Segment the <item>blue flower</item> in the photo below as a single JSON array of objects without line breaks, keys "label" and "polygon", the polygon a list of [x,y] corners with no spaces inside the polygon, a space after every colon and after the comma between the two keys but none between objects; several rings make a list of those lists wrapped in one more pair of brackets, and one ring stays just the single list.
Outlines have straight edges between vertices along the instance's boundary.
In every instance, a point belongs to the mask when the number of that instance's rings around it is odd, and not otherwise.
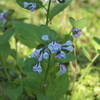
[{"label": "blue flower", "polygon": [[24,9],[25,8],[26,8],[32,3],[24,2],[23,2]]},{"label": "blue flower", "polygon": [[64,64],[60,64],[60,69],[58,73],[56,74],[61,75],[67,72],[67,69]]},{"label": "blue flower", "polygon": [[51,53],[58,53],[56,52],[61,51],[61,44],[58,43],[54,41],[52,42],[48,45],[49,50],[50,48]]},{"label": "blue flower", "polygon": [[73,34],[73,37],[77,38],[81,36],[82,32],[83,31],[79,31],[77,34]]},{"label": "blue flower", "polygon": [[60,53],[56,55],[56,59],[57,58],[59,59],[66,58],[66,55],[64,51],[61,51]]},{"label": "blue flower", "polygon": [[48,35],[43,35],[42,38],[42,40],[46,41],[50,39],[49,38]]},{"label": "blue flower", "polygon": [[23,2],[24,9],[25,8],[26,8],[32,11],[34,11],[36,8],[36,3],[34,2],[29,2],[31,3],[25,2]]},{"label": "blue flower", "polygon": [[29,6],[29,10],[34,11],[36,8],[36,3],[32,3],[32,4],[33,5]]},{"label": "blue flower", "polygon": [[0,20],[1,20],[3,25],[7,23],[6,14],[7,16],[8,11],[6,10],[1,13],[0,14]]},{"label": "blue flower", "polygon": [[71,40],[66,41],[63,45],[62,43],[62,46],[69,46],[73,44]]},{"label": "blue flower", "polygon": [[72,47],[74,46],[69,46],[67,47],[63,47],[62,49],[72,52],[74,48]]},{"label": "blue flower", "polygon": [[48,59],[50,54],[49,51],[46,50],[43,55],[44,60],[45,59]]},{"label": "blue flower", "polygon": [[38,57],[40,54],[43,48],[39,48],[41,49],[36,49],[30,56],[34,58]]},{"label": "blue flower", "polygon": [[40,64],[41,63],[37,64],[34,66],[33,67],[33,71],[37,73],[41,73],[42,72],[42,68]]},{"label": "blue flower", "polygon": [[83,32],[82,33],[81,29],[75,28],[72,29],[73,35],[73,37],[77,38],[80,37],[80,36]]},{"label": "blue flower", "polygon": [[41,53],[38,57],[38,61],[41,62],[43,59],[43,53]]}]

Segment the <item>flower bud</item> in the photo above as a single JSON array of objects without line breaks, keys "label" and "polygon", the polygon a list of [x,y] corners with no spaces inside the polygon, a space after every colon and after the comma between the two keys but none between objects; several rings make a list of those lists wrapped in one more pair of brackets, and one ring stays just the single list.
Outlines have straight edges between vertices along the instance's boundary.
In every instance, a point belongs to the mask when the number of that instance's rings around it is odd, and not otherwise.
[{"label": "flower bud", "polygon": [[50,40],[49,39],[48,35],[43,35],[42,38],[42,40],[46,41]]},{"label": "flower bud", "polygon": [[44,59],[48,59],[49,57],[49,53],[50,55],[49,51],[45,51],[43,55],[43,56]]},{"label": "flower bud", "polygon": [[62,49],[72,52],[74,48],[72,47],[74,46],[69,46],[67,47],[63,47]]},{"label": "flower bud", "polygon": [[62,43],[62,46],[69,46],[73,44],[71,40],[66,41],[63,45]]},{"label": "flower bud", "polygon": [[58,75],[61,75],[65,73],[66,71],[67,73],[67,69],[64,64],[60,64],[60,72],[59,70]]},{"label": "flower bud", "polygon": [[81,29],[75,28],[73,28],[72,31],[73,33],[73,37],[77,38],[80,37],[80,36],[82,33]]}]

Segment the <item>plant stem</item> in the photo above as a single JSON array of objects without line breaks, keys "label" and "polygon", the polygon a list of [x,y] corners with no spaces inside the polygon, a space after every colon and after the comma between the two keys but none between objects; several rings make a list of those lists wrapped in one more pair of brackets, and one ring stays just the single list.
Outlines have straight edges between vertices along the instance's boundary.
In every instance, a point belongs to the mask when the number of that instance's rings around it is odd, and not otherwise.
[{"label": "plant stem", "polygon": [[48,60],[49,61],[47,67],[45,74],[44,81],[45,83],[47,80],[48,75],[50,64],[50,58],[51,60],[50,56]]},{"label": "plant stem", "polygon": [[33,18],[33,12],[31,10],[30,15],[30,22],[32,25],[34,21]]},{"label": "plant stem", "polygon": [[[77,56],[77,42],[78,41],[74,40],[74,56]],[[77,74],[79,71],[79,66],[77,60],[77,59],[73,62],[75,62],[75,67]]]},{"label": "plant stem", "polygon": [[[51,2],[51,0],[49,0],[49,2],[47,11],[46,22],[47,27],[48,26],[49,20],[49,14]],[[49,56],[49,60],[48,64],[44,78],[44,82],[46,82],[49,70],[50,62],[50,58]]]},{"label": "plant stem", "polygon": [[16,67],[15,65],[16,69],[17,71],[18,69],[17,73],[20,79],[21,77],[22,79],[21,70],[17,63],[18,57],[18,47],[17,43],[18,45],[18,41],[15,36],[15,40],[16,50]]},{"label": "plant stem", "polygon": [[[71,62],[70,61],[70,65],[72,69],[72,70],[74,73],[78,73],[80,69],[79,70],[79,66],[77,62],[77,58],[75,61]],[[77,56],[77,44],[75,39],[74,42],[74,56]]]},{"label": "plant stem", "polygon": [[46,21],[46,25],[48,25],[49,21],[49,14],[51,2],[51,0],[49,0],[49,2],[47,12]]}]

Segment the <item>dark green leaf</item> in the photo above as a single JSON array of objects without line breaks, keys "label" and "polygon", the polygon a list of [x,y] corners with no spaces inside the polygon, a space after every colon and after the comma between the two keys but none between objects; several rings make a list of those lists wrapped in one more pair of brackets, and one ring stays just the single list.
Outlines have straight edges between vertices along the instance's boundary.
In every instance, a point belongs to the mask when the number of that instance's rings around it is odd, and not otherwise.
[{"label": "dark green leaf", "polygon": [[100,45],[100,38],[94,37],[94,39],[96,42],[96,43]]},{"label": "dark green leaf", "polygon": [[31,48],[33,48],[45,42],[41,39],[42,35],[43,35],[47,34],[51,40],[56,40],[57,35],[55,31],[49,28],[48,26],[44,25],[37,26],[37,25],[28,24],[21,22],[14,22],[15,30],[17,39],[22,43],[26,45]]},{"label": "dark green leaf", "polygon": [[7,96],[11,99],[9,100],[18,100],[18,99],[21,95],[23,90],[21,86],[19,87],[15,87],[17,88],[10,86],[8,88],[7,86],[6,92]]},{"label": "dark green leaf", "polygon": [[69,20],[72,26],[74,27],[75,19],[73,17],[69,17]]},{"label": "dark green leaf", "polygon": [[39,99],[37,100],[59,100],[63,97],[66,92],[67,92],[69,83],[67,74],[63,74],[63,75],[56,78],[54,82],[51,82],[51,85],[50,83],[47,89],[47,91],[45,91],[45,94],[40,93],[42,94],[40,95],[39,93],[37,98]]}]

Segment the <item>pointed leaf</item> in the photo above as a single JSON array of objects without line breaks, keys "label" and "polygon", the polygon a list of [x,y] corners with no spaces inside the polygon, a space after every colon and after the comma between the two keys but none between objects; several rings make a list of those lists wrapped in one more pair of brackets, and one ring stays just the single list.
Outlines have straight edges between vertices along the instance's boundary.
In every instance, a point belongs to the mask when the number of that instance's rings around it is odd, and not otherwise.
[{"label": "pointed leaf", "polygon": [[50,11],[49,16],[49,20],[52,20],[53,18],[54,17],[62,11],[70,4],[72,0],[66,0],[66,2],[64,3],[60,3],[53,7]]}]

